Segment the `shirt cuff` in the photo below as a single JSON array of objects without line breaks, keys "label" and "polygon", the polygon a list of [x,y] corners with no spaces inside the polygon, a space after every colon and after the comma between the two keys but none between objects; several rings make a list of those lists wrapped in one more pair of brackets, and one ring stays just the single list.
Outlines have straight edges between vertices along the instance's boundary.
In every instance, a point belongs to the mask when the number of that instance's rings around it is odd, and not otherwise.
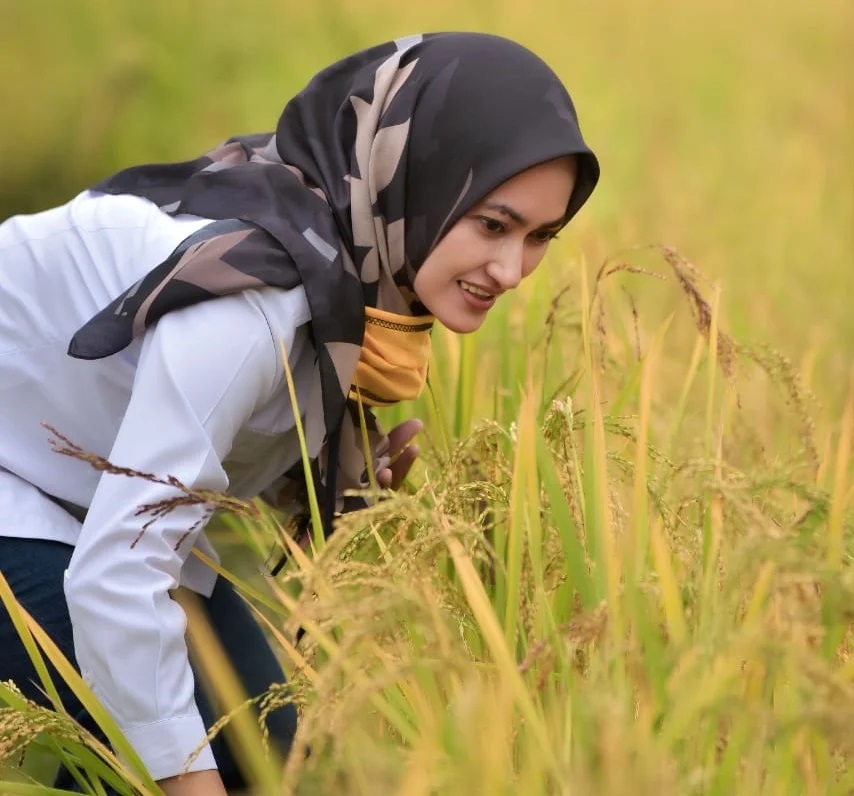
[{"label": "shirt cuff", "polygon": [[206,743],[188,766],[188,759],[198,748],[206,736],[206,730],[199,714],[190,714],[123,729],[125,736],[145,765],[153,779],[158,780],[188,772],[192,772],[217,768],[210,746]]}]

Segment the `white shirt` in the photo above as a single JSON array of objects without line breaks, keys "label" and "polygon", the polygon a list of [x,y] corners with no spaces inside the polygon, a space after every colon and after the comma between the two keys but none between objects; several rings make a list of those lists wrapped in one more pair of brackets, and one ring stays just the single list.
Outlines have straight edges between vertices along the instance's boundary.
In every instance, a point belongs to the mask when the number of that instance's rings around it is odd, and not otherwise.
[{"label": "white shirt", "polygon": [[[157,521],[138,538],[146,518],[134,516],[138,506],[176,496],[176,490],[136,478],[101,474],[86,463],[51,451],[43,422],[49,423],[76,444],[121,466],[178,479],[186,486],[214,490],[248,498],[258,495],[299,458],[299,447],[281,359],[281,344],[287,352],[300,406],[313,408],[304,418],[311,456],[319,450],[323,434],[316,355],[308,334],[309,311],[303,290],[260,289],[207,301],[168,314],[120,354],[96,361],[75,360],[66,354],[71,335],[116,296],[168,256],[179,243],[210,220],[187,216],[172,218],[143,198],[83,194],[61,207],[36,215],[15,217],[0,225],[0,535],[59,540],[75,546],[65,584],[80,672],[115,719],[156,779],[180,773],[206,733],[195,703],[184,635],[185,615],[167,593],[180,583],[208,595],[217,576],[190,553],[194,545],[213,556],[203,531],[206,508],[184,505]],[[43,493],[89,508],[82,525]],[[216,768],[208,746],[189,770]]]}]

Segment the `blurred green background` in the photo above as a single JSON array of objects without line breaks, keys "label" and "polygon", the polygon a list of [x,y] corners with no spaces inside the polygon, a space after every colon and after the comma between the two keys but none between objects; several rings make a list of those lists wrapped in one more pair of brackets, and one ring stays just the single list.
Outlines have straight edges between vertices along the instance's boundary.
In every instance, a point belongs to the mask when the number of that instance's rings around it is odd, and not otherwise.
[{"label": "blurred green background", "polygon": [[[586,136],[604,164],[602,185],[569,233],[591,266],[632,245],[659,241],[674,246],[723,288],[725,324],[739,339],[770,342],[804,367],[807,379],[829,408],[840,405],[847,388],[854,345],[854,314],[850,311],[854,276],[854,150],[852,41],[854,6],[849,0],[817,0],[807,3],[766,0],[532,0],[433,0],[423,3],[394,3],[389,0],[249,0],[239,3],[216,0],[0,0],[0,98],[1,218],[58,204],[105,174],[134,163],[191,158],[232,134],[273,129],[282,106],[319,68],[356,49],[397,36],[429,30],[472,29],[508,35],[535,49],[559,72],[575,98]],[[651,306],[676,300],[668,294],[642,287],[641,302]]]}]

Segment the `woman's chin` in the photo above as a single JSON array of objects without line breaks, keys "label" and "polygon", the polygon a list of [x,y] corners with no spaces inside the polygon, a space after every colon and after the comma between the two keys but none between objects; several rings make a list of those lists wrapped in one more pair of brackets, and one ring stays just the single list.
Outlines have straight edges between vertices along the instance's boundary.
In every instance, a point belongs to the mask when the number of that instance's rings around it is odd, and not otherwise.
[{"label": "woman's chin", "polygon": [[485,319],[485,314],[479,316],[473,316],[468,314],[464,315],[456,313],[447,313],[443,315],[434,315],[435,319],[450,331],[459,334],[468,334],[477,331],[482,325]]}]

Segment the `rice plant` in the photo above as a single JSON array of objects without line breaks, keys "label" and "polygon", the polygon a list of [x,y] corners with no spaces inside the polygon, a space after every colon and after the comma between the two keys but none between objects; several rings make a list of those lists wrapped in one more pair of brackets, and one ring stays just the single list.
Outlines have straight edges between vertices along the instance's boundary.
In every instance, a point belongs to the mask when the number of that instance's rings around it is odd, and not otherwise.
[{"label": "rice plant", "polygon": [[[261,551],[285,545],[291,561],[279,576],[232,577],[257,610],[282,653],[291,683],[265,696],[261,713],[286,700],[298,702],[302,717],[294,749],[281,766],[264,761],[262,733],[249,727],[227,666],[202,628],[190,636],[209,660],[208,674],[231,711],[222,728],[242,720],[243,764],[258,793],[437,794],[849,793],[852,787],[854,559],[850,483],[854,395],[828,445],[816,444],[791,378],[773,368],[774,358],[743,351],[721,328],[719,302],[705,297],[695,270],[674,251],[665,250],[660,271],[688,300],[688,307],[649,331],[627,304],[620,279],[648,278],[627,264],[587,286],[583,267],[540,333],[542,338],[477,354],[519,381],[514,396],[477,389],[469,351],[438,348],[423,412],[429,419],[424,459],[403,493],[386,495],[367,511],[342,517],[332,538],[306,553],[290,541],[283,518],[234,502],[222,531]],[[77,768],[82,783],[123,780],[126,792],[156,792],[142,770],[120,761],[66,717],[26,703],[11,686],[3,687],[4,759],[11,761],[33,748],[47,748]],[[790,457],[760,453],[738,396],[751,385],[744,370],[758,360],[796,418]],[[694,328],[676,400],[661,404],[658,381],[676,330]],[[57,652],[23,616],[22,629],[52,661]],[[7,781],[3,793],[45,792],[43,786]],[[501,320],[510,338],[527,334],[509,315]],[[120,743],[103,711],[97,713],[117,751]],[[544,300],[542,281],[529,288],[531,304]],[[77,681],[67,665],[53,660],[62,676]]]}]

